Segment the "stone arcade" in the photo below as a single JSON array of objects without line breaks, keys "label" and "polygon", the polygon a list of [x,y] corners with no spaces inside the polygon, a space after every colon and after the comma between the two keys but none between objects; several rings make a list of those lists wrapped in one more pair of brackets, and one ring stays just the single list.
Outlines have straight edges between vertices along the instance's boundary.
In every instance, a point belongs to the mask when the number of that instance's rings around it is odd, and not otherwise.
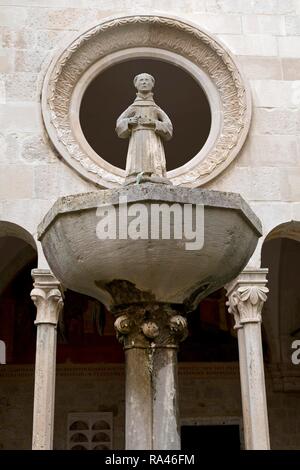
[{"label": "stone arcade", "polygon": [[[186,449],[218,441],[221,450],[232,445],[248,449],[266,449],[273,448],[299,448],[300,373],[290,360],[292,342],[299,333],[299,270],[300,257],[299,148],[296,135],[299,84],[293,70],[299,68],[296,8],[273,12],[269,2],[260,1],[260,6],[218,6],[219,11],[211,11],[209,2],[186,3],[185,16],[176,16],[183,8],[174,5],[174,14],[149,10],[137,15],[128,10],[119,14],[119,1],[110,13],[92,5],[89,11],[69,0],[70,7],[47,6],[40,0],[41,5],[6,7],[3,21],[4,59],[5,117],[3,124],[4,153],[0,197],[0,319],[1,363],[1,417],[0,448],[28,448],[39,449]],[[167,207],[169,231],[183,236],[138,237],[143,213],[150,214],[152,205]],[[177,227],[176,210],[184,224],[185,205],[194,221],[201,206],[203,242],[186,249],[189,238]],[[118,237],[97,237],[97,224],[109,206],[117,218]],[[133,80],[138,98],[133,102]],[[30,43],[33,29],[35,45]],[[122,218],[125,206],[128,218]]]}]

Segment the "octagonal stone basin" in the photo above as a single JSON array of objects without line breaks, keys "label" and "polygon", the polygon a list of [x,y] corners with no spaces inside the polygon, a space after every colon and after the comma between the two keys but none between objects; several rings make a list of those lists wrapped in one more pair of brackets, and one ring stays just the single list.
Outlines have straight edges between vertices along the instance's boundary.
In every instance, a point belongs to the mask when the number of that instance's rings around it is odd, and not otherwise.
[{"label": "octagonal stone basin", "polygon": [[[96,298],[105,304],[108,309],[113,310],[132,303],[147,302],[163,302],[183,305],[186,311],[194,309],[200,300],[237,276],[246,265],[254,250],[261,233],[260,221],[239,194],[197,189],[192,189],[152,183],[146,183],[141,185],[133,185],[111,190],[99,190],[89,193],[72,195],[58,199],[39,226],[38,236],[51,269],[65,287]],[[195,225],[196,205],[204,209],[204,224],[197,223],[197,230],[204,234],[203,245],[195,249],[186,249],[186,239],[133,239],[129,237],[125,239],[98,239],[96,229],[101,218],[96,208],[113,205],[116,216],[120,215],[120,197],[127,199],[127,209],[138,202],[149,210],[151,205],[164,203],[170,206],[175,203],[184,211],[184,204],[191,204]],[[134,219],[129,217],[129,224]],[[171,217],[171,227],[174,221]]]}]

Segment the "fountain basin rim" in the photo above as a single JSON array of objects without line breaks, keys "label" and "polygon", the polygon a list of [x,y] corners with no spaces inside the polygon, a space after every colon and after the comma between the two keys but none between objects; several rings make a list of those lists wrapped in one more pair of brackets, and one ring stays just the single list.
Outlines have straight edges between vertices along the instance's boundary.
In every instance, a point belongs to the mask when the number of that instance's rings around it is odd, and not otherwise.
[{"label": "fountain basin rim", "polygon": [[259,237],[262,235],[262,229],[261,222],[240,194],[231,192],[226,192],[196,188],[191,188],[167,185],[155,183],[145,183],[140,185],[133,185],[112,189],[101,189],[89,192],[74,194],[58,198],[54,204],[46,214],[37,229],[38,240],[42,240],[43,236],[58,217],[66,213],[74,212],[79,212],[93,209],[98,206],[105,204],[118,205],[120,196],[127,196],[127,203],[143,202],[194,204],[202,204],[206,207],[230,209],[239,211],[240,213],[252,227]]}]

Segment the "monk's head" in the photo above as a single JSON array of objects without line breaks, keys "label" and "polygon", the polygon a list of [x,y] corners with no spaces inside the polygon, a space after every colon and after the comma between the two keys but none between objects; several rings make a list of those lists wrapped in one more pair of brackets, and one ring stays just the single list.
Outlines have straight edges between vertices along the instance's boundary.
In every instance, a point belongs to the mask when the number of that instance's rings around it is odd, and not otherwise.
[{"label": "monk's head", "polygon": [[153,89],[155,82],[155,80],[153,76],[147,73],[142,73],[135,76],[134,81],[134,85],[138,91],[143,93],[151,91]]}]

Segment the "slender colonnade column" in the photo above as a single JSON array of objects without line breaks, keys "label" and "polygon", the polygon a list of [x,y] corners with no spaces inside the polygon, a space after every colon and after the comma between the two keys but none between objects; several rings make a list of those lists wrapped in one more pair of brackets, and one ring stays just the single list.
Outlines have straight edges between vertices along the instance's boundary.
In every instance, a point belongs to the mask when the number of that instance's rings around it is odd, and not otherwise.
[{"label": "slender colonnade column", "polygon": [[53,445],[54,411],[55,391],[56,359],[57,327],[58,318],[63,306],[63,298],[61,286],[59,282],[53,275],[50,270],[35,269],[31,272],[34,280],[34,287],[31,293],[31,297],[37,309],[37,314],[35,322],[37,326],[36,354],[35,369],[34,403],[33,420],[33,433],[32,450],[51,450]]},{"label": "slender colonnade column", "polygon": [[147,306],[133,306],[121,311],[115,322],[118,339],[124,344],[126,363],[126,449],[135,450],[141,449],[172,450],[180,449],[180,435],[178,418],[177,361],[177,351],[179,343],[186,337],[187,329],[186,319],[168,306],[164,305],[151,305]]},{"label": "slender colonnade column", "polygon": [[266,450],[270,448],[265,382],[263,355],[261,332],[261,314],[264,302],[266,301],[268,292],[266,276],[268,269],[244,270],[244,271],[233,281],[226,286],[228,298],[229,313],[233,314],[236,322],[235,326],[238,331],[239,354],[241,385],[244,428],[246,449],[259,450]]}]

